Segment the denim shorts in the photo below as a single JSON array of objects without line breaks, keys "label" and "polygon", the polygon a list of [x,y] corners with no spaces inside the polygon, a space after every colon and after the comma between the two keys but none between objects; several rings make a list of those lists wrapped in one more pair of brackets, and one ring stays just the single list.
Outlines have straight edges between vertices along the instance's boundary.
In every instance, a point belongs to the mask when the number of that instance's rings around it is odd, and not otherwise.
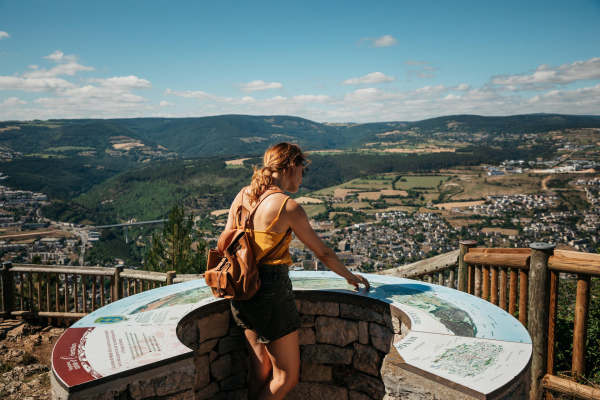
[{"label": "denim shorts", "polygon": [[231,314],[239,327],[256,331],[258,337],[257,342],[266,344],[281,338],[299,329],[300,321],[287,265],[262,265],[259,269],[259,274],[261,281],[261,286],[251,299],[245,300],[231,300]]}]

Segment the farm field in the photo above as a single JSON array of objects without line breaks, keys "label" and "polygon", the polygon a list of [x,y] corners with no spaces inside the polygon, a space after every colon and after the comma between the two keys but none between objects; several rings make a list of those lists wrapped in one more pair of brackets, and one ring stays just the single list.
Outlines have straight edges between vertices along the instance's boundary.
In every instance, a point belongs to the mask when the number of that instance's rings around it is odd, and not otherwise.
[{"label": "farm field", "polygon": [[481,229],[482,232],[487,233],[492,233],[496,232],[501,234],[502,235],[515,235],[515,236],[519,234],[519,231],[516,229],[508,229],[492,227],[486,227]]},{"label": "farm field", "polygon": [[308,204],[302,206],[306,213],[307,213],[308,217],[312,217],[320,213],[325,211],[325,206],[320,204]]},{"label": "farm field", "polygon": [[318,204],[323,203],[323,200],[317,199],[316,199],[309,197],[304,196],[302,197],[296,198],[295,201],[299,204]]},{"label": "farm field", "polygon": [[372,200],[376,200],[380,198],[380,196],[406,196],[409,194],[403,190],[392,190],[384,189],[384,190],[372,192],[359,192],[358,195],[359,200],[367,199]]},{"label": "farm field", "polygon": [[406,182],[397,181],[395,185],[397,189],[402,189],[406,190],[411,189],[417,187],[429,187],[436,188],[440,181],[444,181],[448,178],[445,176],[438,175],[436,176],[402,176],[402,179],[406,179]]},{"label": "farm field", "polygon": [[217,217],[228,213],[229,211],[229,209],[223,209],[219,210],[216,210],[211,212],[210,214]]},{"label": "farm field", "polygon": [[226,161],[224,162],[228,165],[239,165],[241,166],[245,160],[247,160],[250,158],[242,158],[238,159]]}]

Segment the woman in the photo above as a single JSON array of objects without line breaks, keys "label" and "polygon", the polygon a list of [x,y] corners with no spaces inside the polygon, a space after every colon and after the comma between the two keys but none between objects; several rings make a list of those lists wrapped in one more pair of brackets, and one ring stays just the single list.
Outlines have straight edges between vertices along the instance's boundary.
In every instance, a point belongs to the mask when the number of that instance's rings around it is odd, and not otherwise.
[{"label": "woman", "polygon": [[[290,235],[283,244],[259,269],[261,287],[250,300],[231,300],[232,314],[237,324],[244,329],[251,361],[249,399],[281,399],[299,382],[300,354],[297,330],[301,325],[288,273],[288,267],[292,262],[289,252]],[[251,245],[257,260],[278,244],[289,228],[329,269],[346,279],[349,284],[358,288],[361,283],[369,289],[369,283],[364,277],[350,273],[345,267],[332,249],[325,245],[311,227],[306,214],[302,207],[283,193],[275,193],[265,198],[256,211],[253,218],[253,230],[248,230]],[[264,166],[254,172],[251,185],[240,192],[231,206],[226,229],[235,229],[235,211],[241,202],[248,210],[254,205],[263,193],[270,189],[278,189],[292,193],[297,192],[307,168],[304,164],[305,157],[298,145],[287,143],[280,143],[268,149],[263,156]]]}]

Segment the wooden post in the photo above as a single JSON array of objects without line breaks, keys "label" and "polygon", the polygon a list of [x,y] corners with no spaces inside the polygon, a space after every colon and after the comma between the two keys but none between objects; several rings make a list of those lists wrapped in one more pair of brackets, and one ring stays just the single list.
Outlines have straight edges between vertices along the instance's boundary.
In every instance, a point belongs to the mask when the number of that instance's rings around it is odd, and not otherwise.
[{"label": "wooden post", "polygon": [[33,281],[32,277],[33,273],[29,272],[28,275],[28,286],[29,306],[29,311],[35,311],[34,307],[33,298]]},{"label": "wooden post", "polygon": [[100,276],[100,286],[101,300],[101,304],[100,302],[101,307],[104,307],[105,303],[105,289],[104,285],[105,281],[105,277],[104,276]]},{"label": "wooden post", "polygon": [[507,311],[507,302],[508,280],[508,276],[507,272],[508,272],[507,268],[502,267],[504,268],[501,268],[500,291],[500,305],[501,309]]},{"label": "wooden post", "polygon": [[469,265],[468,268],[468,293],[472,295],[476,294],[475,293],[475,268],[473,265]]},{"label": "wooden post", "polygon": [[39,273],[37,275],[38,280],[37,284],[38,290],[37,288],[38,300],[38,311],[42,311],[43,310],[42,305],[43,300],[42,285],[42,275],[43,274]]},{"label": "wooden post", "polygon": [[574,337],[573,344],[572,370],[575,375],[582,375],[585,373],[586,361],[586,351],[587,329],[589,314],[591,276],[580,274],[578,276],[574,327],[573,336]]},{"label": "wooden post", "polygon": [[517,281],[518,277],[516,268],[511,268],[510,273],[510,278],[509,301],[509,314],[515,317],[516,311],[517,291],[518,283]]},{"label": "wooden post", "polygon": [[46,311],[50,312],[51,310],[51,293],[50,288],[51,284],[50,275],[49,273],[46,273]]},{"label": "wooden post", "polygon": [[[547,374],[555,375],[556,363],[556,347],[557,315],[558,304],[559,286],[559,271],[550,271],[550,294],[549,317],[548,346],[548,353]],[[511,288],[512,286],[512,280],[511,282]]]},{"label": "wooden post", "polygon": [[482,296],[482,267],[483,266],[479,265],[474,267],[475,276],[474,277],[474,295],[477,297],[481,298]]},{"label": "wooden post", "polygon": [[492,267],[491,278],[491,289],[490,302],[495,305],[498,305],[498,267]]},{"label": "wooden post", "polygon": [[427,282],[429,283],[433,283],[433,275],[427,275]]},{"label": "wooden post", "polygon": [[167,285],[172,285],[173,283],[173,281],[176,276],[176,272],[174,271],[168,271],[167,274]]},{"label": "wooden post", "polygon": [[464,255],[468,253],[469,248],[476,246],[477,242],[473,240],[463,240],[459,242],[460,250],[459,258],[458,277],[458,290],[464,292],[468,292],[468,285],[469,281],[468,270],[468,264],[465,263],[464,259]]},{"label": "wooden post", "polygon": [[123,279],[120,275],[123,271],[124,267],[122,266],[117,266],[116,268],[115,266],[115,271],[113,285],[113,298],[111,298],[111,302],[119,300],[123,298]]},{"label": "wooden post", "polygon": [[[70,311],[69,308],[69,300],[68,281],[68,275],[66,274],[64,274],[64,293],[65,309],[65,313],[67,313]],[[68,319],[65,320],[68,321]]]},{"label": "wooden post", "polygon": [[548,330],[548,323],[549,319],[548,314],[550,294],[550,276],[548,266],[548,259],[553,253],[555,245],[542,243],[533,243],[529,246],[532,249],[530,265],[529,290],[530,295],[529,302],[529,318],[528,331],[532,341],[532,355],[531,372],[532,376],[531,385],[530,399],[534,400],[538,400],[542,398],[544,391],[541,380],[547,372]]},{"label": "wooden post", "polygon": [[444,286],[444,273],[443,271],[439,273],[438,279],[438,283],[439,285]]},{"label": "wooden post", "polygon": [[73,284],[74,296],[73,294],[74,300],[74,312],[77,313],[79,312],[79,305],[78,286],[78,275],[74,274],[73,277]]},{"label": "wooden post", "polygon": [[110,303],[112,303],[115,301],[116,297],[116,293],[117,289],[116,290],[115,276],[111,276],[110,279]]},{"label": "wooden post", "polygon": [[527,327],[528,315],[528,293],[529,288],[528,277],[528,271],[524,270],[519,270],[519,281],[520,279],[519,288],[519,320],[523,326]]},{"label": "wooden post", "polygon": [[454,289],[455,285],[454,283],[455,277],[455,268],[452,268],[449,270],[448,283],[447,287],[453,289]]},{"label": "wooden post", "polygon": [[82,290],[82,305],[83,313],[87,314],[88,313],[87,304],[87,294],[88,296],[87,287],[87,278],[86,274],[81,276]]},{"label": "wooden post", "polygon": [[96,307],[96,288],[97,276],[93,275],[92,278],[92,291],[91,308],[91,312],[95,311]]},{"label": "wooden post", "polygon": [[[55,278],[55,300],[56,312],[60,312],[60,294],[59,290],[60,276],[59,274],[54,274]],[[57,321],[57,325],[60,326],[62,321],[60,317],[58,317],[56,321]]]},{"label": "wooden post", "polygon": [[482,270],[483,277],[482,281],[482,298],[487,301],[489,301],[490,285],[490,267],[488,266],[484,266]]},{"label": "wooden post", "polygon": [[20,304],[20,309],[21,311],[25,311],[24,302],[24,276],[23,272],[19,272],[19,276],[20,280],[19,284]]},{"label": "wooden post", "polygon": [[[46,272],[46,311],[49,312],[51,311],[51,292],[50,288],[51,284],[50,274]],[[48,325],[52,325],[52,319],[48,317]]]},{"label": "wooden post", "polygon": [[10,262],[4,262],[2,270],[2,295],[3,309],[6,313],[5,319],[11,318],[10,312],[14,311],[15,306],[14,289],[14,277],[12,271],[11,273],[12,263]]}]

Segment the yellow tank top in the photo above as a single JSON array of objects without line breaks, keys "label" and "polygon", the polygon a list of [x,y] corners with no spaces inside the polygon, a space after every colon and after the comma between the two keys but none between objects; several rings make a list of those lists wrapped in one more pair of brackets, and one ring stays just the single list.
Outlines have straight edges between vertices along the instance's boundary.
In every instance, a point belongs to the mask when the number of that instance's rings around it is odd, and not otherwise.
[{"label": "yellow tank top", "polygon": [[[257,261],[265,255],[270,250],[277,245],[284,236],[286,232],[277,233],[269,231],[271,228],[278,220],[282,210],[286,203],[289,197],[286,197],[275,219],[268,227],[265,231],[246,229],[246,231],[250,239],[250,243],[254,254]],[[289,246],[292,239],[291,234],[285,241],[277,253],[271,256],[269,260],[265,261],[265,264],[276,265],[281,265],[283,264],[292,265],[293,261],[291,258],[289,251]]]}]

